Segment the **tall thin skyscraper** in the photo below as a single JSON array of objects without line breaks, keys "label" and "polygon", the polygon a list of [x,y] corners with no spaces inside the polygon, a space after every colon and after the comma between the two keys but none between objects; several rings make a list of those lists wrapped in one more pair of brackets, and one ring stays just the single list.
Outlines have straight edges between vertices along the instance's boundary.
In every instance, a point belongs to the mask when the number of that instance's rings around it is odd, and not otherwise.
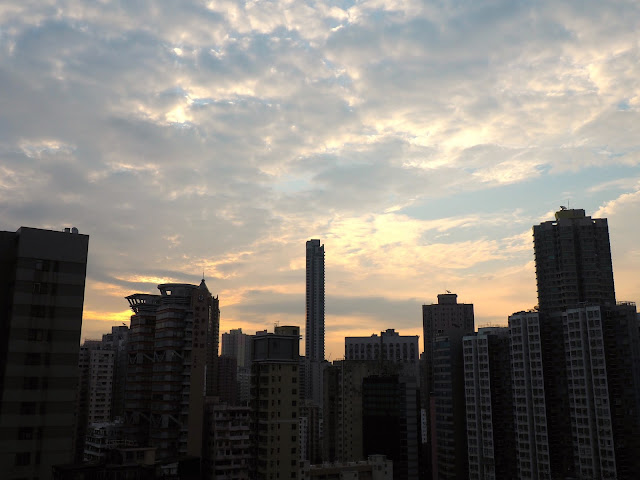
[{"label": "tall thin skyscraper", "polygon": [[0,232],[0,475],[3,479],[36,478],[46,480],[52,477],[52,465],[71,462],[76,389],[78,378],[78,363],[89,236],[79,234],[75,228],[60,232],[22,227],[16,232]]},{"label": "tall thin skyscraper", "polygon": [[593,219],[585,214],[584,209],[569,209],[563,208],[555,214],[556,221],[547,221],[533,227],[534,249],[539,307],[542,312],[555,312],[575,307],[584,302],[606,306],[616,305],[608,227],[607,219]]},{"label": "tall thin skyscraper", "polygon": [[306,242],[306,319],[305,342],[306,397],[321,406],[322,402],[322,365],[325,353],[325,278],[324,245],[320,245],[320,240],[313,239]]}]

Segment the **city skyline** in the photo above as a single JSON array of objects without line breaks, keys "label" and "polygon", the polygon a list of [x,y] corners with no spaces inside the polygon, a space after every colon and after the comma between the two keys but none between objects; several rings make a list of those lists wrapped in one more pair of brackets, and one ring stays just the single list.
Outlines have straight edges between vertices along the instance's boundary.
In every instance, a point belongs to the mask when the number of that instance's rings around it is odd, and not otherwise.
[{"label": "city skyline", "polygon": [[640,7],[636,2],[596,2],[578,5],[493,3],[483,4],[400,2],[168,2],[162,9],[136,4],[53,2],[5,2],[0,11],[0,222],[3,230],[15,231],[22,226],[59,230],[72,225],[91,237],[86,284],[82,338],[97,338],[131,317],[125,297],[139,291],[156,295],[159,283],[198,283],[203,270],[209,289],[220,298],[221,333],[241,327],[247,334],[279,324],[304,326],[305,261],[300,246],[310,238],[320,238],[326,247],[326,359],[342,357],[344,337],[366,335],[393,328],[405,335],[421,335],[421,305],[436,302],[436,295],[451,289],[463,303],[474,303],[476,325],[505,325],[510,314],[536,305],[531,226],[550,220],[561,205],[584,209],[591,218],[608,218],[617,300],[640,301],[640,253],[635,240],[640,233],[639,104],[640,52],[636,41]]}]

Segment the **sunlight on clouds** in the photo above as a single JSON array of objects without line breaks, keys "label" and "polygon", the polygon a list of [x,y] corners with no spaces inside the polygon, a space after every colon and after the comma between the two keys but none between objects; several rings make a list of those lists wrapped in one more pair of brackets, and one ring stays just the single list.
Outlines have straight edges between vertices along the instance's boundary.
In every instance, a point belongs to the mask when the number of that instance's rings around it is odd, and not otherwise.
[{"label": "sunlight on clouds", "polygon": [[166,121],[170,123],[175,123],[182,124],[193,121],[193,119],[187,112],[184,106],[177,106],[172,110],[166,113],[165,116]]},{"label": "sunlight on clouds", "polygon": [[[120,276],[114,277],[118,280],[131,283],[140,283],[153,284],[154,288],[158,285],[168,283],[181,283],[169,277],[160,277],[140,275],[135,274],[133,275],[124,276]],[[129,295],[129,293],[123,296]]]},{"label": "sunlight on clouds", "polygon": [[117,322],[123,322],[125,323],[129,321],[132,314],[132,310],[128,309],[116,312],[110,311],[108,312],[91,310],[83,309],[83,321],[94,321],[114,323]]},{"label": "sunlight on clouds", "polygon": [[354,218],[335,219],[332,223],[330,233],[332,250],[337,253],[334,262],[357,271],[363,262],[382,270],[392,272],[398,276],[411,275],[414,271],[427,268],[465,269],[479,263],[502,258],[498,243],[494,240],[481,239],[447,244],[441,243],[425,243],[420,236],[429,229],[442,230],[461,226],[466,220],[422,221],[395,214],[385,214]]},{"label": "sunlight on clouds", "polygon": [[75,151],[76,147],[57,140],[39,140],[41,141],[29,142],[24,141],[20,144],[20,148],[25,155],[31,158],[40,158],[45,155],[50,155],[61,154],[70,155]]},{"label": "sunlight on clouds", "polygon": [[494,182],[502,184],[514,183],[532,179],[541,175],[540,167],[544,164],[537,161],[528,161],[515,159],[503,162],[493,167],[486,169],[481,169],[473,173],[484,182]]}]

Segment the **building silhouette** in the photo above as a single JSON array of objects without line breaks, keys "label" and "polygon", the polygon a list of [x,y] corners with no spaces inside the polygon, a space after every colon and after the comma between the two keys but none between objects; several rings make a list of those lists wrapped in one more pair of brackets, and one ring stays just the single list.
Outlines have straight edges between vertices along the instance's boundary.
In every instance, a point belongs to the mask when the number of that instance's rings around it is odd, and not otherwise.
[{"label": "building silhouette", "polygon": [[124,324],[119,326],[112,326],[111,333],[104,334],[102,337],[102,343],[105,348],[114,352],[114,357],[113,388],[112,392],[111,415],[112,419],[124,416],[124,393],[126,377],[126,370],[128,362],[127,349],[127,345],[129,333],[129,328]]},{"label": "building silhouette", "polygon": [[203,457],[203,469],[205,473],[205,478],[227,480],[251,480],[251,432],[250,428],[251,410],[249,406],[237,406],[224,403],[212,398],[207,398],[205,424],[206,432],[205,449]]},{"label": "building silhouette", "polygon": [[81,328],[89,236],[78,234],[76,227],[61,232],[22,227],[16,232],[0,232],[0,358],[0,470],[4,479],[38,478],[44,480],[52,478],[52,465],[71,462],[73,456],[74,416],[78,372],[77,367]]},{"label": "building silhouette", "polygon": [[477,334],[463,337],[464,367],[469,480],[480,480],[517,478],[515,466],[515,438],[513,418],[509,413],[513,411],[513,401],[510,365],[509,330],[505,327],[489,327],[479,329]]},{"label": "building silhouette", "polygon": [[320,245],[320,240],[313,239],[306,242],[306,318],[305,341],[305,378],[306,398],[321,406],[322,402],[322,372],[325,350],[325,274],[324,245]]},{"label": "building silhouette", "polygon": [[534,250],[539,309],[544,312],[561,311],[586,302],[606,306],[615,306],[615,295],[609,236],[607,219],[593,219],[586,215],[583,209],[562,209],[555,214],[555,221],[547,221],[533,227]]},{"label": "building silhouette", "polygon": [[362,384],[362,408],[363,448],[365,457],[372,455],[384,455],[393,462],[393,479],[398,480],[419,480],[419,446],[420,442],[419,425],[419,396],[417,378],[398,375],[372,375],[364,378]]},{"label": "building silhouette", "polygon": [[[464,412],[464,389],[462,349],[462,336],[474,333],[474,321],[473,304],[461,304],[457,302],[457,294],[448,292],[437,296],[438,304],[423,305],[424,369],[421,387],[421,405],[424,410],[423,415],[428,441],[424,453],[426,470],[430,471],[433,479],[439,478],[439,471],[446,478],[466,470],[466,450],[460,450],[465,441]],[[443,409],[455,408],[458,413],[454,417]]]},{"label": "building silhouette", "polygon": [[[236,398],[233,403],[241,405],[247,405],[250,399],[249,391],[250,387],[251,354],[252,342],[252,336],[243,333],[241,328],[236,329],[231,329],[229,333],[223,333],[221,337],[221,357],[232,357],[236,359],[237,367],[235,378],[236,384]],[[230,394],[226,396],[230,399]]]},{"label": "building silhouette", "polygon": [[76,420],[74,444],[74,458],[76,462],[82,462],[84,457],[84,445],[88,427],[92,424],[107,424],[123,417],[124,411],[124,395],[127,361],[126,347],[128,336],[128,326],[112,326],[112,332],[102,336],[102,340],[85,340],[80,349],[78,361],[79,376],[76,405]]},{"label": "building silhouette", "polygon": [[74,458],[76,462],[82,462],[84,457],[85,439],[90,425],[99,423],[103,424],[111,421],[112,415],[114,368],[114,351],[104,348],[102,342],[95,340],[86,340],[80,348],[78,363],[79,379],[76,406],[76,429],[74,443]]},{"label": "building silhouette", "polygon": [[402,364],[410,365],[413,367],[406,370],[411,372],[418,376],[419,351],[419,336],[407,336],[401,335],[393,329],[388,329],[379,335],[374,334],[369,337],[345,337],[345,360],[368,360],[387,361]]},{"label": "building silhouette", "polygon": [[133,294],[127,297],[134,314],[131,318],[131,329],[128,353],[129,359],[125,401],[125,430],[128,438],[142,446],[150,445],[157,448],[157,458],[162,461],[176,459],[187,456],[200,457],[202,453],[205,397],[214,393],[217,386],[217,361],[219,322],[220,315],[218,298],[211,295],[203,279],[199,286],[187,284],[159,284],[160,295]]},{"label": "building silhouette", "polygon": [[251,382],[251,419],[252,455],[253,463],[250,478],[257,480],[269,480],[279,478],[300,479],[300,464],[299,413],[300,409],[299,376],[299,349],[300,329],[296,326],[276,326],[273,333],[257,332],[253,340]]}]

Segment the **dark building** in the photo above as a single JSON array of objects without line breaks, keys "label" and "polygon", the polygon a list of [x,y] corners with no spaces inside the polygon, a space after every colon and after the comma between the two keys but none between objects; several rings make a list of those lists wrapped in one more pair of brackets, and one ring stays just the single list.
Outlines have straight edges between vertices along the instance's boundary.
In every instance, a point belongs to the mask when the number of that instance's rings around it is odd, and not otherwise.
[{"label": "dark building", "polygon": [[299,371],[299,349],[300,329],[296,326],[280,326],[275,328],[274,333],[259,332],[253,337],[251,383],[251,422],[252,470],[250,478],[257,480],[286,479],[300,479],[300,457],[299,420],[300,414]]},{"label": "dark building", "polygon": [[544,312],[554,312],[573,307],[584,302],[606,306],[615,306],[615,294],[607,219],[593,219],[581,209],[563,209],[555,213],[556,220],[544,222],[533,227],[534,249],[539,308]]},{"label": "dark building", "polygon": [[306,373],[305,378],[306,397],[320,406],[322,405],[322,372],[325,350],[325,274],[324,245],[320,245],[320,240],[309,240],[306,244],[306,312],[305,351]]},{"label": "dark building", "polygon": [[111,414],[112,419],[120,418],[124,416],[124,394],[126,378],[126,370],[128,362],[127,347],[129,328],[124,324],[119,326],[113,326],[111,333],[104,334],[102,338],[102,343],[105,349],[112,350],[114,354],[113,391],[112,391]]},{"label": "dark building", "polygon": [[456,479],[468,477],[468,469],[464,380],[464,365],[462,351],[462,337],[471,333],[461,328],[449,328],[435,337],[433,344],[433,354],[432,389],[430,398],[431,430],[432,473],[433,479]]},{"label": "dark building", "polygon": [[636,305],[630,302],[625,302],[614,309],[605,311],[603,321],[603,337],[613,432],[613,438],[618,479],[634,479],[640,470],[640,338]]},{"label": "dark building", "polygon": [[[436,369],[440,369],[444,366],[437,366],[434,355],[436,339],[451,332],[459,344],[453,345],[456,352],[455,362],[456,368],[450,372],[451,379],[459,389],[456,390],[455,403],[458,407],[461,401],[464,408],[464,390],[460,388],[463,383],[463,363],[461,351],[461,337],[474,332],[474,319],[473,304],[461,304],[457,302],[457,295],[449,292],[437,296],[438,304],[423,305],[424,359],[424,376],[421,380],[421,399],[426,423],[423,427],[428,432],[424,463],[426,470],[432,472],[433,478],[437,478],[439,457],[437,453],[438,449],[436,442],[438,435],[450,435],[451,432],[438,434],[438,425],[434,423],[436,412],[436,403],[432,397],[437,387],[435,383]],[[458,437],[456,441],[450,440],[456,444],[460,443],[460,434],[464,439],[463,427],[457,425],[456,429]],[[450,455],[441,452],[440,456],[449,466],[445,469],[450,469],[451,462]],[[451,425],[447,426],[441,420],[440,425],[449,431]],[[447,353],[443,350],[438,355],[451,355],[452,351]],[[455,398],[450,396],[451,391],[445,395],[453,402]],[[445,394],[440,383],[440,395]],[[465,459],[462,465],[466,465],[466,450],[464,454]],[[458,449],[458,456],[462,454]],[[445,401],[442,397],[439,402]],[[445,345],[441,343],[439,348]]]},{"label": "dark building", "polygon": [[587,217],[582,209],[569,210],[563,207],[556,214],[556,219],[533,227],[539,310],[513,314],[509,320],[512,353],[511,364],[513,380],[518,478],[603,478],[632,479],[640,468],[638,456],[640,449],[640,345],[636,307],[633,303],[616,304],[607,220]]},{"label": "dark building", "polygon": [[238,370],[236,357],[223,355],[218,358],[218,382],[217,395],[220,399],[220,401],[229,405],[239,405],[237,374]]},{"label": "dark building", "polygon": [[187,284],[164,284],[157,286],[162,295],[135,294],[127,297],[133,312],[128,352],[129,360],[125,399],[125,431],[129,439],[143,446],[148,445],[156,447],[158,459],[163,460],[202,456],[203,434],[204,397],[215,393],[217,386],[217,363],[219,320],[219,299],[211,295],[203,279],[199,286]]},{"label": "dark building", "polygon": [[463,337],[467,437],[469,472],[469,480],[509,479],[517,478],[515,447],[515,435],[513,419],[513,398],[510,363],[509,329],[505,327],[489,327],[480,329],[476,334]]},{"label": "dark building", "polygon": [[127,347],[128,362],[126,375],[124,409],[125,413],[125,433],[128,438],[140,445],[149,445],[149,436],[154,356],[154,346],[156,313],[160,300],[160,295],[142,294],[134,294],[126,297],[134,313],[131,317],[129,339]]},{"label": "dark building", "polygon": [[73,458],[74,416],[78,370],[78,363],[89,236],[78,234],[76,227],[60,232],[22,227],[16,232],[0,232],[0,470],[4,479],[36,478],[46,480],[51,478],[52,465],[71,462]]},{"label": "dark building", "polygon": [[364,455],[386,455],[393,463],[393,479],[398,480],[417,480],[419,476],[419,446],[420,442],[419,421],[419,394],[415,377],[390,376],[369,376],[364,378],[362,384],[362,411],[363,443]]}]

